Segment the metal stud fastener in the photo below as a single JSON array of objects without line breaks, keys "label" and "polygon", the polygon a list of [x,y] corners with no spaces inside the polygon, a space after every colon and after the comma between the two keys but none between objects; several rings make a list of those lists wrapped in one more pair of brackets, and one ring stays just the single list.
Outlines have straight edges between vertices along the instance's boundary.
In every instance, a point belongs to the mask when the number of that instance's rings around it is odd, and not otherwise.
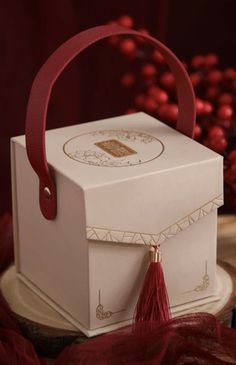
[{"label": "metal stud fastener", "polygon": [[44,190],[44,194],[46,198],[50,198],[51,196],[51,192],[49,188],[47,187],[45,187]]}]

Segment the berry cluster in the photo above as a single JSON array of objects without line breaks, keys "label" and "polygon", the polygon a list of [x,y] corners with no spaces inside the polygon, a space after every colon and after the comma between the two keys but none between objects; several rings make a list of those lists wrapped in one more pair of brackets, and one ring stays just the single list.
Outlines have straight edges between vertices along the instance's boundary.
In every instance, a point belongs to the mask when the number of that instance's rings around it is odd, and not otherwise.
[{"label": "berry cluster", "polygon": [[[211,53],[204,55],[195,55],[188,63],[182,62],[188,72],[195,91],[196,101],[197,122],[195,128],[195,139],[209,148],[223,155],[224,159],[225,196],[226,206],[229,210],[236,208],[236,88],[236,69],[232,68],[223,69],[219,63],[219,58],[215,53]],[[175,82],[173,75],[168,68],[161,54],[157,51],[147,45],[140,37],[135,38],[114,36],[109,39],[109,43],[119,49],[122,54],[130,59],[135,58],[137,63],[135,67],[131,67],[133,71],[125,73],[121,76],[120,82],[123,87],[130,90],[133,100],[131,107],[125,113],[132,113],[142,110],[164,121],[168,124],[174,126],[177,119],[178,111]],[[133,19],[127,15],[123,15],[115,22],[128,28],[133,27],[134,23]],[[147,29],[138,29],[144,33],[148,33]]]}]

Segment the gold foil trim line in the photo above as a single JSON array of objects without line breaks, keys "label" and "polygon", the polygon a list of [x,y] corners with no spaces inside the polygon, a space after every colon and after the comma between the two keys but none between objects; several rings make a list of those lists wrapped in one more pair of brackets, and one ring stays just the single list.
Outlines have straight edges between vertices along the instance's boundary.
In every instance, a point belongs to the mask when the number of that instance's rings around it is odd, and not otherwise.
[{"label": "gold foil trim line", "polygon": [[202,206],[158,233],[146,233],[130,231],[112,230],[104,228],[94,227],[86,227],[88,241],[89,240],[95,240],[109,242],[137,244],[152,245],[157,245],[161,244],[166,240],[174,236],[178,233],[184,230],[199,220],[203,217],[209,214],[215,210],[223,204],[223,194],[221,194],[214,198]]},{"label": "gold foil trim line", "polygon": [[99,288],[98,298],[99,296],[99,303],[96,308],[96,318],[100,320],[102,320],[109,319],[112,315],[125,311],[125,309],[113,312],[109,310],[108,311],[104,311],[104,307],[101,303],[101,292]]}]

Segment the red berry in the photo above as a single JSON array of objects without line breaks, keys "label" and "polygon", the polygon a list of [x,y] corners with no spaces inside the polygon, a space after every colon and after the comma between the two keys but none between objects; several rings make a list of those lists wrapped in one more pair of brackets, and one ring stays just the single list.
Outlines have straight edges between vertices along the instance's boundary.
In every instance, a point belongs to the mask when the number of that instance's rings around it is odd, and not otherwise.
[{"label": "red berry", "polygon": [[217,98],[220,92],[220,89],[216,86],[211,86],[207,88],[206,93],[205,95],[207,99],[214,100]]},{"label": "red berry", "polygon": [[[138,32],[142,33],[146,35],[149,35],[149,33],[147,29],[145,28],[141,28],[137,30],[139,31]],[[143,37],[139,37],[139,36],[135,38],[141,43],[145,42],[145,39]]]},{"label": "red berry", "polygon": [[227,129],[231,128],[232,122],[229,120],[218,120],[217,123],[217,125],[221,126],[223,128]]},{"label": "red berry", "polygon": [[228,160],[232,163],[236,163],[236,149],[234,150],[233,150],[229,153],[228,158]]},{"label": "red berry", "polygon": [[228,68],[224,70],[223,75],[226,80],[232,80],[236,79],[236,70],[233,68]]},{"label": "red berry", "polygon": [[205,59],[204,58],[202,55],[197,55],[195,56],[194,56],[191,62],[192,66],[194,69],[198,69],[202,67],[204,64]]},{"label": "red berry", "polygon": [[231,104],[233,102],[233,98],[231,94],[229,93],[224,93],[220,95],[218,100],[220,104]]},{"label": "red berry", "polygon": [[[228,144],[227,140],[225,139],[227,138],[222,137],[222,138],[214,140],[213,140],[212,144],[215,151],[219,153],[223,153],[225,150]],[[215,141],[215,145],[214,143]]]},{"label": "red berry", "polygon": [[153,64],[147,63],[144,65],[143,66],[141,70],[143,76],[147,77],[151,77],[156,75],[156,68]]},{"label": "red berry", "polygon": [[196,73],[191,73],[190,75],[190,79],[194,88],[195,88],[200,84],[201,80],[201,75],[200,77],[199,73],[195,72]]},{"label": "red berry", "polygon": [[211,114],[213,110],[213,107],[211,103],[206,101],[204,101],[203,104],[204,104],[203,107],[203,113],[207,114]]},{"label": "red berry", "polygon": [[143,81],[146,87],[147,88],[148,88],[155,84],[156,82],[156,81],[155,77],[145,77]]},{"label": "red berry", "polygon": [[224,130],[219,126],[214,126],[210,128],[208,132],[208,138],[211,139],[220,138],[225,136]]},{"label": "red berry", "polygon": [[172,90],[175,86],[175,79],[172,73],[168,71],[164,73],[163,74],[160,79],[161,84],[168,89]]},{"label": "red berry", "polygon": [[215,66],[219,63],[219,59],[217,55],[213,53],[210,53],[206,55],[205,58],[205,64],[207,68],[210,68]]},{"label": "red berry", "polygon": [[206,140],[204,144],[216,152],[221,153],[223,153],[225,150],[227,146],[227,140],[223,137],[219,138],[217,137],[218,138],[211,139]]},{"label": "red berry", "polygon": [[168,109],[168,119],[173,120],[171,121],[176,121],[178,116],[178,106],[175,104],[169,104]]},{"label": "red berry", "polygon": [[211,148],[210,145],[210,141],[208,139],[204,139],[202,142],[204,146],[209,147],[207,148]]},{"label": "red berry", "polygon": [[204,112],[204,103],[201,99],[197,98],[196,98],[195,102],[196,108],[196,114],[199,115],[203,114]]},{"label": "red berry", "polygon": [[133,108],[130,108],[126,110],[125,114],[132,114],[137,112],[137,110]]},{"label": "red berry", "polygon": [[167,93],[163,90],[160,89],[154,96],[154,98],[157,102],[159,104],[163,104],[167,103],[169,98]]},{"label": "red berry", "polygon": [[226,182],[226,183],[231,185],[233,181],[231,180],[233,180],[230,173],[229,169],[228,169],[224,171],[224,182]]},{"label": "red berry", "polygon": [[143,94],[138,94],[137,96],[136,94],[135,100],[135,104],[139,107],[143,107],[144,105],[145,99],[145,95]]},{"label": "red berry", "polygon": [[234,162],[231,166],[229,170],[231,177],[231,179],[236,181],[236,163]]},{"label": "red berry", "polygon": [[125,87],[130,87],[134,84],[135,80],[134,75],[130,73],[126,73],[128,74],[124,74],[121,79],[121,84]]},{"label": "red berry", "polygon": [[198,124],[196,124],[194,130],[194,139],[199,139],[201,135],[202,131],[202,129],[200,125]]},{"label": "red berry", "polygon": [[152,60],[159,64],[163,64],[165,63],[165,59],[164,58],[160,52],[156,50],[155,49],[152,53],[151,58],[152,56]]},{"label": "red berry", "polygon": [[233,110],[231,106],[229,105],[223,105],[219,107],[217,111],[217,115],[220,120],[230,120],[233,114]]},{"label": "red berry", "polygon": [[147,98],[146,99],[144,103],[144,106],[145,110],[151,113],[155,111],[157,108],[157,104],[155,100],[153,98],[149,97]]},{"label": "red berry", "polygon": [[162,118],[164,119],[166,118],[165,113],[166,115],[166,104],[164,104],[159,106],[158,105],[157,112],[158,116],[162,119]]},{"label": "red berry", "polygon": [[128,56],[133,56],[135,53],[137,48],[135,43],[134,40],[130,39],[123,39],[120,44],[120,49],[122,53]]},{"label": "red berry", "polygon": [[152,96],[158,104],[163,104],[167,102],[169,97],[168,98],[168,94],[163,90],[155,86],[151,86],[148,90],[148,94]]},{"label": "red berry", "polygon": [[177,120],[178,112],[178,106],[175,104],[167,104],[160,106],[158,109],[159,115],[163,118],[168,120],[169,121],[175,122]]},{"label": "red berry", "polygon": [[153,85],[149,87],[148,90],[148,94],[153,97],[155,96],[157,92],[159,92],[160,89],[158,89],[160,88],[154,85]]},{"label": "red berry", "polygon": [[118,20],[118,24],[124,27],[131,28],[133,27],[133,23],[134,23],[132,18],[128,15],[123,15],[119,17]]},{"label": "red berry", "polygon": [[223,75],[221,71],[216,69],[213,70],[208,73],[206,78],[209,83],[212,84],[217,84],[222,81],[223,77]]}]

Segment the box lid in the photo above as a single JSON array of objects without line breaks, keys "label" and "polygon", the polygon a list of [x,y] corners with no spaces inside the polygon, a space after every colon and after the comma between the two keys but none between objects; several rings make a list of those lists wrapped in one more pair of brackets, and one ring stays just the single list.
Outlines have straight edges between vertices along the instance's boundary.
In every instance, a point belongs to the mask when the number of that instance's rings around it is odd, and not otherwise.
[{"label": "box lid", "polygon": [[[92,240],[147,244],[158,244],[171,237],[217,208],[223,203],[223,158],[219,155],[191,139],[185,136],[145,113],[138,113],[130,115],[122,116],[74,126],[51,130],[46,132],[46,145],[49,164],[56,170],[67,177],[82,188],[84,192],[87,232],[87,238]],[[25,146],[24,136],[13,139]]]}]

